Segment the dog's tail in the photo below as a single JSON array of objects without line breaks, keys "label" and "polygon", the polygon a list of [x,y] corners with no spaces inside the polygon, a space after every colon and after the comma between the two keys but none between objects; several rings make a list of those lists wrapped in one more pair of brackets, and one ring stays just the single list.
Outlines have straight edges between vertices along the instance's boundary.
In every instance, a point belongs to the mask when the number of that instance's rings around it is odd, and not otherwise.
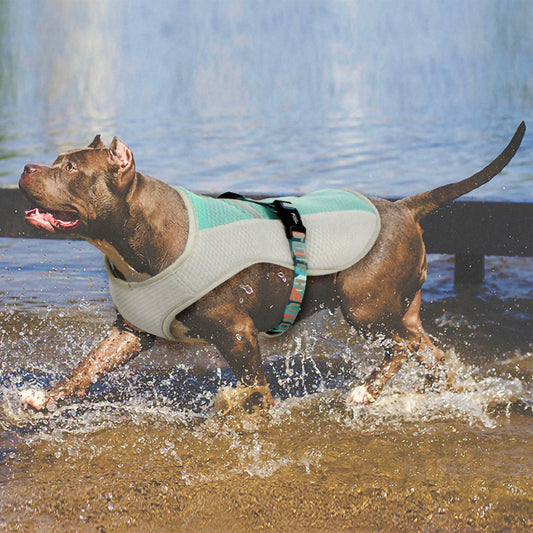
[{"label": "dog's tail", "polygon": [[525,123],[522,122],[517,129],[513,137],[501,154],[482,170],[478,172],[470,177],[458,182],[450,184],[419,194],[396,201],[410,211],[417,222],[432,211],[441,205],[457,198],[473,190],[486,183],[503,170],[513,157],[517,151],[520,145],[526,129]]}]

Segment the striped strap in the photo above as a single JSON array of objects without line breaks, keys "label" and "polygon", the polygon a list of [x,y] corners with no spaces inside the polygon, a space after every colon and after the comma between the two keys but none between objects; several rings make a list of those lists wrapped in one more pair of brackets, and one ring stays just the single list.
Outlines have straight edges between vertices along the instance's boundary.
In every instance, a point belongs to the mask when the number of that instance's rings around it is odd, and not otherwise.
[{"label": "striped strap", "polygon": [[287,238],[289,242],[294,265],[294,272],[293,285],[290,296],[281,321],[276,327],[264,333],[266,335],[272,337],[278,336],[288,330],[294,323],[301,309],[306,287],[308,272],[308,262],[306,250],[306,230],[298,211],[291,202],[279,200],[275,200],[272,202],[262,202],[250,199],[235,193],[228,192],[219,196],[219,198],[234,199],[250,202],[266,206],[275,211],[280,219],[284,226]]}]

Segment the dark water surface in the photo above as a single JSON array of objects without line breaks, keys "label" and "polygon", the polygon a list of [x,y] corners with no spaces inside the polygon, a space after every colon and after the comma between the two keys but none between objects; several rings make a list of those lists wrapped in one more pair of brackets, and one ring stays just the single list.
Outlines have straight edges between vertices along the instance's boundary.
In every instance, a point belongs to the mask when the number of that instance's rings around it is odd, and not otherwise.
[{"label": "dark water surface", "polygon": [[[389,384],[376,404],[348,410],[344,403],[349,387],[360,382],[382,358],[382,340],[364,341],[335,315],[323,312],[280,339],[263,343],[262,349],[276,404],[267,414],[220,416],[212,407],[218,389],[233,384],[232,374],[214,351],[162,343],[93,386],[84,400],[65,403],[52,413],[36,413],[20,406],[20,392],[56,383],[101,339],[114,317],[100,252],[83,242],[0,239],[0,529],[10,531],[484,531],[533,530],[533,266],[530,258],[486,258],[486,279],[481,287],[454,288],[452,257],[430,255],[422,318],[429,332],[446,352],[453,387],[427,389],[420,367],[408,364]],[[58,152],[89,143],[97,132],[108,142],[116,134],[133,149],[139,170],[198,191],[298,193],[325,187],[351,187],[371,195],[404,196],[467,176],[484,165],[503,148],[521,120],[533,128],[533,4],[527,1],[414,2],[245,2],[0,1],[0,186],[15,185],[25,162],[50,163]],[[532,138],[528,132],[518,155],[502,174],[470,196],[505,201],[532,201]]]}]

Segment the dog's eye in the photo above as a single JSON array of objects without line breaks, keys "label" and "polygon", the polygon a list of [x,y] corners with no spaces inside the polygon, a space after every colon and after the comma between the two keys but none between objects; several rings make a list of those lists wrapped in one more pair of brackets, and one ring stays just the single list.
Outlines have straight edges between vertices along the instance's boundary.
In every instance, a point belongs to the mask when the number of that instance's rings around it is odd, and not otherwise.
[{"label": "dog's eye", "polygon": [[65,170],[68,172],[72,172],[76,170],[76,166],[72,163],[71,162],[67,162],[65,166]]}]

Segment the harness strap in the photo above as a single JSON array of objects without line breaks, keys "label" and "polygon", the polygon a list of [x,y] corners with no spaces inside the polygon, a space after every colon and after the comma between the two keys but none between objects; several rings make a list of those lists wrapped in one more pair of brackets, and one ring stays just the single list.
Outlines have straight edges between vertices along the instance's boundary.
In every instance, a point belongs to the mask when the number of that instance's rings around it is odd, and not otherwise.
[{"label": "harness strap", "polygon": [[276,200],[272,202],[264,202],[253,200],[232,192],[226,192],[218,197],[222,199],[234,199],[253,203],[267,207],[276,212],[284,226],[294,264],[294,274],[293,285],[287,305],[281,322],[274,328],[263,334],[272,337],[278,336],[288,330],[294,323],[301,309],[305,292],[308,273],[308,263],[306,249],[306,229],[298,211],[290,201]]}]

